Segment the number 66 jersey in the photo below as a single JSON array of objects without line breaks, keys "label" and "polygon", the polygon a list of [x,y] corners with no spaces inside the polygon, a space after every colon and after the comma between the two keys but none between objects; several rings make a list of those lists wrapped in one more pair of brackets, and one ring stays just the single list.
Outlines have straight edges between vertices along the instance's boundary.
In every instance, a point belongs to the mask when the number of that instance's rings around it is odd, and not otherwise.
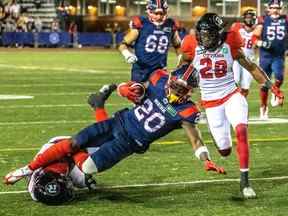
[{"label": "number 66 jersey", "polygon": [[233,69],[233,62],[236,57],[238,49],[240,49],[243,45],[243,41],[239,33],[234,31],[227,32],[226,40],[224,42],[220,47],[213,51],[203,50],[205,49],[197,44],[196,40],[190,37],[184,38],[181,49],[192,61],[194,68],[196,68],[199,73],[199,85],[201,92],[201,101],[204,108],[212,107],[217,106],[225,102],[234,93],[238,91],[234,78]]}]

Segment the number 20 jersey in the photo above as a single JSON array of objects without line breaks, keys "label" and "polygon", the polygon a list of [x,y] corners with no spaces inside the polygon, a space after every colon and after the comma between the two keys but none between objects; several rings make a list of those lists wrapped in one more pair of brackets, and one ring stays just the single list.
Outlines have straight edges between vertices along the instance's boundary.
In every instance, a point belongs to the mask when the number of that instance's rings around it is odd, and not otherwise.
[{"label": "number 20 jersey", "polygon": [[166,97],[165,85],[166,85],[168,78],[168,73],[164,70],[156,70],[149,78],[149,85],[146,90],[146,97],[141,105],[138,105],[133,108],[123,112],[120,114],[122,119],[124,128],[129,136],[133,139],[146,146],[175,129],[181,128],[181,122],[186,121],[195,124],[198,122],[200,115],[199,111],[193,102],[189,101],[185,103],[172,105],[168,103],[168,99]]}]

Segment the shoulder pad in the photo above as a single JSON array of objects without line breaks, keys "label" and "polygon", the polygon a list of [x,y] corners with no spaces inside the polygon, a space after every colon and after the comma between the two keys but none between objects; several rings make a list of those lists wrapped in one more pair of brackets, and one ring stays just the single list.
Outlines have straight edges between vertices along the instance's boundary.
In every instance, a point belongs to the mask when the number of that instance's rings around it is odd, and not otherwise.
[{"label": "shoulder pad", "polygon": [[157,69],[159,70],[154,71],[150,76],[149,80],[152,85],[155,86],[160,79],[165,76],[168,76],[168,72],[166,70],[162,69]]},{"label": "shoulder pad", "polygon": [[263,24],[264,22],[265,16],[259,16],[257,20],[257,24]]},{"label": "shoulder pad", "polygon": [[142,20],[140,16],[133,16],[130,23],[130,28],[139,29],[141,29],[143,26]]}]

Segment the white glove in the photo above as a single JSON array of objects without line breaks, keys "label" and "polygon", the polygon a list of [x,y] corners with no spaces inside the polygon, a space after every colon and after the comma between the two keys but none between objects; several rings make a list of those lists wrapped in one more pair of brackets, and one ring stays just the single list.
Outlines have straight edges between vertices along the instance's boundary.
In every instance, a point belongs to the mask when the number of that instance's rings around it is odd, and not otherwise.
[{"label": "white glove", "polygon": [[122,51],[122,55],[123,55],[127,63],[132,64],[133,64],[138,61],[138,59],[136,55],[131,52],[127,49],[126,49]]},{"label": "white glove", "polygon": [[263,47],[265,49],[270,49],[271,45],[272,45],[271,42],[272,41],[266,41],[258,40],[256,44],[258,47]]}]

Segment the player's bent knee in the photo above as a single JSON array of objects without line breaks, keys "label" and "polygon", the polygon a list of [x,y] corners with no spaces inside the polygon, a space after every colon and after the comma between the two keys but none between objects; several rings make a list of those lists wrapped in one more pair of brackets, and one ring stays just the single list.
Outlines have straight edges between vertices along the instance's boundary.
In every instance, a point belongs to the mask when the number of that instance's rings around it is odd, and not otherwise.
[{"label": "player's bent knee", "polygon": [[219,152],[221,156],[226,157],[230,155],[231,153],[231,148],[227,148],[229,149],[224,149],[220,150],[219,148],[218,152]]},{"label": "player's bent knee", "polygon": [[98,171],[98,170],[95,163],[91,157],[89,156],[83,163],[81,168],[82,172],[84,172],[86,174],[90,174],[97,173]]}]

